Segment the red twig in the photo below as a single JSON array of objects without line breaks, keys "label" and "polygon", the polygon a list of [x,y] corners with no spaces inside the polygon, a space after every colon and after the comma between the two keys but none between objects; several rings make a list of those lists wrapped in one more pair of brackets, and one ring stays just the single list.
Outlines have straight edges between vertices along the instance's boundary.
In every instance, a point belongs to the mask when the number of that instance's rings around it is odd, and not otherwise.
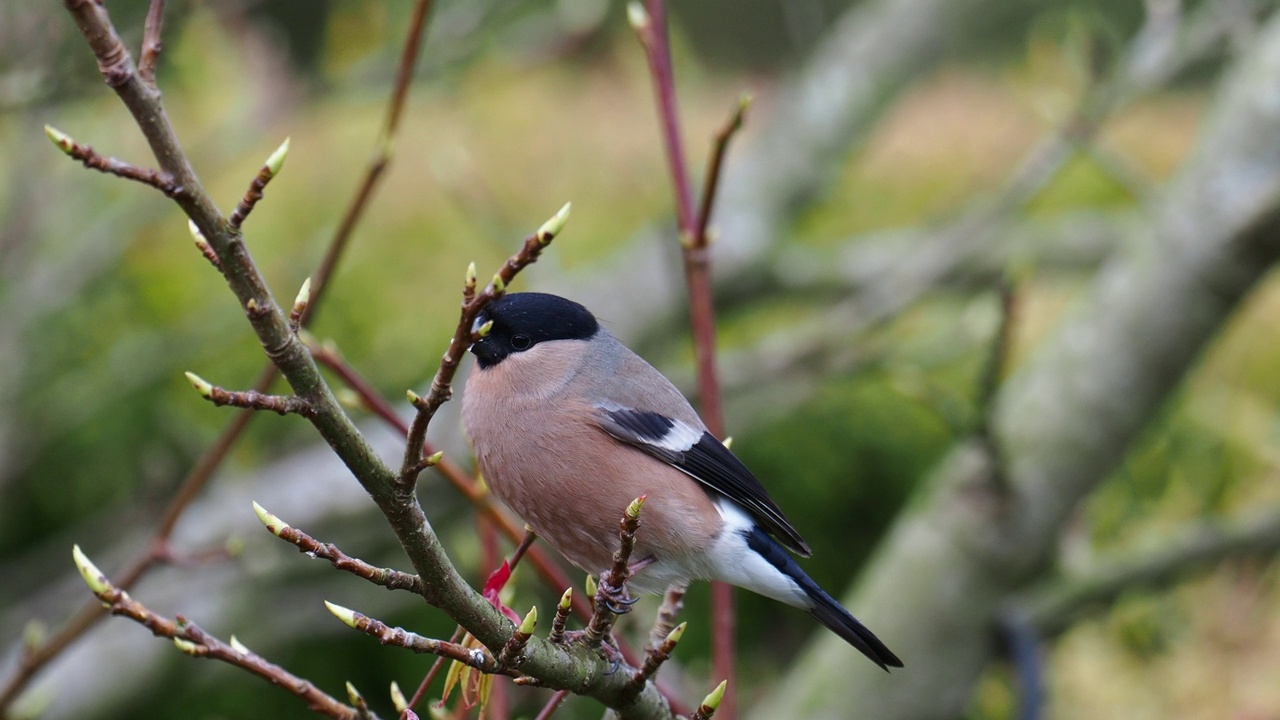
[{"label": "red twig", "polygon": [[[700,212],[695,214],[693,196],[685,162],[679,123],[664,0],[646,0],[647,14],[632,15],[632,20],[644,48],[653,83],[665,148],[673,184],[689,301],[691,329],[696,357],[699,410],[712,435],[723,438],[726,433],[719,382],[715,362],[715,316],[709,262],[707,229],[724,154],[729,140],[741,124],[745,104],[740,102],[730,121],[719,134],[712,154]],[[713,672],[734,686],[734,634],[735,618],[732,586],[717,582],[712,584],[713,644],[712,652]],[[737,716],[734,694],[729,692],[721,708],[722,717],[732,720]]]},{"label": "red twig", "polygon": [[[443,665],[445,658],[441,655],[432,665],[428,672],[423,679],[408,704],[409,709],[415,708],[425,695],[425,693]],[[458,642],[463,635],[464,630],[459,626],[451,637],[449,642],[454,643]]]},{"label": "red twig", "polygon": [[560,690],[555,692],[535,718],[535,720],[547,720],[561,707],[568,695],[568,691],[564,690]]}]

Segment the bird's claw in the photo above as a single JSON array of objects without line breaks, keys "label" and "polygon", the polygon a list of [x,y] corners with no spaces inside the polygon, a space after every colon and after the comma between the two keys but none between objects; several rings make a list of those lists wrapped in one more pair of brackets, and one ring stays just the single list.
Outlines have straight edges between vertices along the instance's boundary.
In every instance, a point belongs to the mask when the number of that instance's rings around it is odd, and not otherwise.
[{"label": "bird's claw", "polygon": [[622,615],[630,612],[633,605],[639,600],[630,596],[624,583],[614,584],[611,572],[603,577],[598,590],[597,601],[606,609],[615,615]]},{"label": "bird's claw", "polygon": [[601,601],[605,608],[615,615],[621,615],[631,612],[633,605],[638,602],[639,598],[624,597],[620,598],[606,597]]}]

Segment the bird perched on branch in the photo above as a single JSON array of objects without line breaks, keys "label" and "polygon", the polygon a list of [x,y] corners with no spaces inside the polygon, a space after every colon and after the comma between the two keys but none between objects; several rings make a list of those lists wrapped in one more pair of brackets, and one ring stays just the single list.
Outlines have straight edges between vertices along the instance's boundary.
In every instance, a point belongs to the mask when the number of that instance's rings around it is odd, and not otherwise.
[{"label": "bird perched on branch", "polygon": [[663,375],[606,331],[583,305],[546,293],[515,293],[494,300],[476,317],[476,330],[491,322],[487,334],[469,348],[478,361],[466,384],[462,412],[482,472],[493,493],[576,566],[599,577],[612,566],[621,512],[635,497],[648,495],[632,558],[630,587],[641,592],[663,592],[668,585],[698,579],[724,581],[806,611],[882,668],[903,664],[878,638],[809,577],[787,551],[808,557],[811,550],[751,472],[711,433],[681,393]]}]

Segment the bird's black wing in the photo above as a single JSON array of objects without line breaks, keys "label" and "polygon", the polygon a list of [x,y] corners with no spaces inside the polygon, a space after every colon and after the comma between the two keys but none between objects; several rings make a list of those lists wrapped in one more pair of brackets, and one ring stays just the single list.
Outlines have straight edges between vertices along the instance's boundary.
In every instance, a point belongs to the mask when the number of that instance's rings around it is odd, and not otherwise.
[{"label": "bird's black wing", "polygon": [[617,406],[611,404],[598,407],[598,423],[606,433],[667,463],[744,508],[772,535],[787,548],[805,557],[811,555],[811,549],[782,513],[750,470],[718,440],[708,432],[657,412]]}]

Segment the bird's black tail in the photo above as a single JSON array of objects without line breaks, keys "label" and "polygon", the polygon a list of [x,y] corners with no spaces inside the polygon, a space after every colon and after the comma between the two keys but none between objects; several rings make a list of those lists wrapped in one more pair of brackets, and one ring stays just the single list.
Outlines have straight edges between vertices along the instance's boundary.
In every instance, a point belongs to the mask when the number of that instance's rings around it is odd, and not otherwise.
[{"label": "bird's black tail", "polygon": [[887,671],[889,667],[903,667],[902,661],[870,630],[827,593],[810,580],[809,586],[804,588],[815,604],[808,612],[824,625]]},{"label": "bird's black tail", "polygon": [[866,627],[808,576],[790,554],[756,525],[751,531],[744,531],[748,546],[799,586],[810,600],[810,607],[806,608],[811,615],[886,671],[891,667],[903,667],[902,661],[891,651]]}]

